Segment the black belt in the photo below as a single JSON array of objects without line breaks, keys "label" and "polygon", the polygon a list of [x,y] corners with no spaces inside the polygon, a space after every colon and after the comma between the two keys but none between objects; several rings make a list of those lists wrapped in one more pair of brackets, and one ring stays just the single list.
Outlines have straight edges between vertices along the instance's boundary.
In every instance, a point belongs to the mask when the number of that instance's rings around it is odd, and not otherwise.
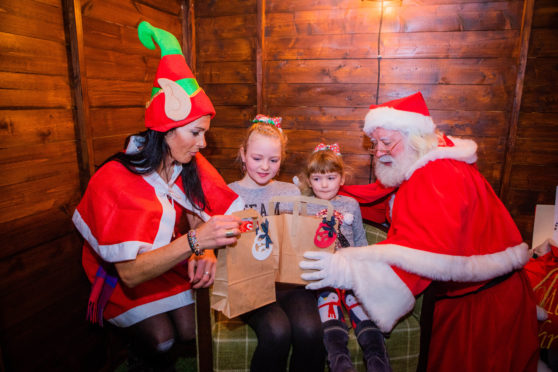
[{"label": "black belt", "polygon": [[513,275],[516,271],[512,271],[508,273],[492,279],[486,283],[482,286],[473,291],[466,293],[458,295],[453,295],[455,296],[449,295],[435,296],[434,301],[442,299],[448,299],[459,298],[467,296],[471,294],[475,294],[492,287],[504,281]]}]

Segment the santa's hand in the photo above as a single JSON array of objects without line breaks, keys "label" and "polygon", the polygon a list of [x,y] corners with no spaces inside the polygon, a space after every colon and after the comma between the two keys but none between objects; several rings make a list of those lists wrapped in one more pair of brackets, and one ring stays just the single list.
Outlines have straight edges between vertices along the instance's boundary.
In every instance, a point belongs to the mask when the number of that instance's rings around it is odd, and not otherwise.
[{"label": "santa's hand", "polygon": [[317,251],[306,251],[303,256],[307,261],[301,261],[299,265],[302,269],[309,270],[315,270],[317,271],[301,274],[301,278],[308,281],[315,281],[306,285],[306,289],[317,289],[327,287],[331,287],[343,289],[348,289],[352,288],[352,282],[349,267],[345,258],[339,253],[332,254],[332,253]]}]

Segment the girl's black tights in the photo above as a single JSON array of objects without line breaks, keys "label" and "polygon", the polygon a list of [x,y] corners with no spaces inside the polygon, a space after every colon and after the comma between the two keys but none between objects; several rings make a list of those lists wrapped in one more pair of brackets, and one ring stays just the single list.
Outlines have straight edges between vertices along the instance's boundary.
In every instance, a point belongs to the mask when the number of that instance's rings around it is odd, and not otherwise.
[{"label": "girl's black tights", "polygon": [[242,319],[255,330],[258,340],[258,344],[251,361],[251,372],[270,371],[282,372],[286,370],[288,356],[292,345],[292,353],[290,358],[289,367],[289,372],[300,372],[324,371],[325,355],[322,326],[318,311],[317,300],[314,292],[306,290],[302,287],[278,285],[276,289],[277,302],[265,306],[243,315]]}]

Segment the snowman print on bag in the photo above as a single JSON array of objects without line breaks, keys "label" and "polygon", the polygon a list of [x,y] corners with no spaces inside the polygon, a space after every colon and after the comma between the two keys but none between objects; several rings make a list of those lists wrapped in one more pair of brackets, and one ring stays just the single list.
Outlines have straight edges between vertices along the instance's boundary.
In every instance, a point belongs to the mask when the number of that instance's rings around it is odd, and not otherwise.
[{"label": "snowman print on bag", "polygon": [[269,222],[266,218],[265,222],[256,227],[256,237],[253,244],[252,249],[252,255],[258,260],[262,261],[268,258],[271,254],[273,246],[271,239],[269,236]]}]

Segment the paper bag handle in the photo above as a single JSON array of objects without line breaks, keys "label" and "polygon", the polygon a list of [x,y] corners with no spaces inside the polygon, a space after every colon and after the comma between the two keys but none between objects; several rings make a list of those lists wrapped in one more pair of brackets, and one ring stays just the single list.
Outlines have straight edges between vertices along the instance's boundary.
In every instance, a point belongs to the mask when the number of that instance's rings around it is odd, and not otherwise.
[{"label": "paper bag handle", "polygon": [[241,211],[233,212],[232,214],[239,217],[240,218],[255,218],[259,220],[262,218],[259,212],[256,210],[252,208],[248,209],[246,209]]},{"label": "paper bag handle", "polygon": [[306,215],[306,204],[311,204],[320,205],[324,206],[327,210],[327,219],[330,219],[333,214],[333,206],[330,201],[313,197],[299,195],[297,196],[275,196],[270,199],[269,204],[269,211],[272,211],[274,208],[274,204],[278,202],[293,203],[293,215],[300,215],[302,209]]}]

